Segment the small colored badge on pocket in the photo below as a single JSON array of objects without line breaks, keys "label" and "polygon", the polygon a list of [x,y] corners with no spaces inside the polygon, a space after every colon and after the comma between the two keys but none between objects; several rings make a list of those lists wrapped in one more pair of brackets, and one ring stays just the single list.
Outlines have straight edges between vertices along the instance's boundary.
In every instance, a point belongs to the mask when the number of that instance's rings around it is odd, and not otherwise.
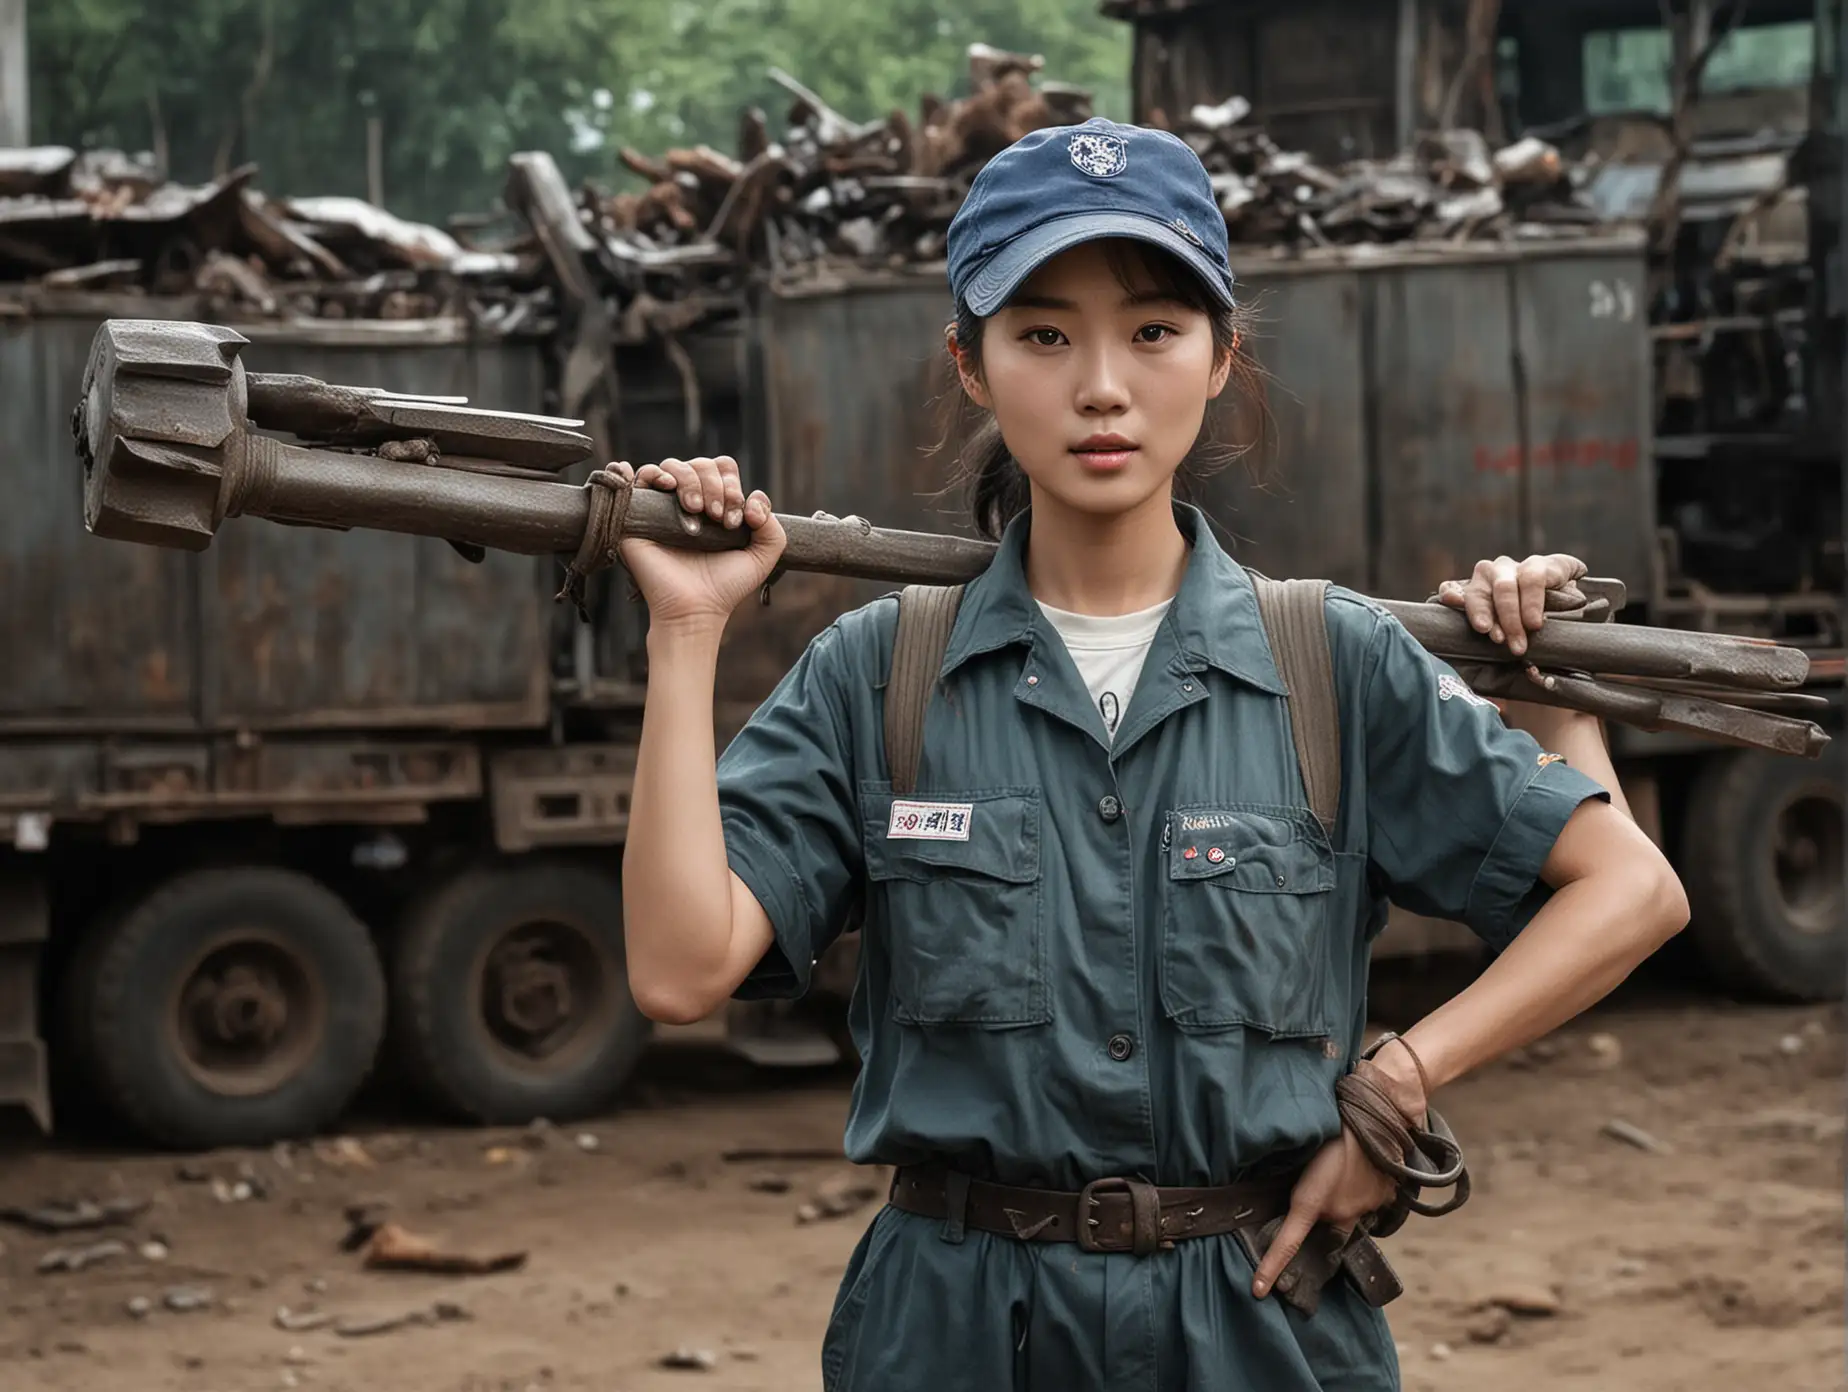
[{"label": "small colored badge on pocket", "polygon": [[969,841],[973,804],[925,802],[893,800],[886,839],[914,839],[960,841]]}]

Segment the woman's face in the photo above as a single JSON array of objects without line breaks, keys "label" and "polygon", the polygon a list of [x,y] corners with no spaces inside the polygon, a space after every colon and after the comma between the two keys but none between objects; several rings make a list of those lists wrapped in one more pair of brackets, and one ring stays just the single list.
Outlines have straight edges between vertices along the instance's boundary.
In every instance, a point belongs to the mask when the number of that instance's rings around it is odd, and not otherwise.
[{"label": "woman's face", "polygon": [[1042,266],[983,327],[980,380],[964,373],[965,386],[977,403],[993,412],[1006,445],[1032,484],[1036,506],[1048,501],[1092,516],[1118,515],[1169,491],[1173,476],[1199,436],[1207,403],[1224,389],[1231,357],[1217,352],[1208,315],[1162,296],[1138,257],[1128,258],[1131,274],[1121,275],[1100,241],[1065,252]]}]

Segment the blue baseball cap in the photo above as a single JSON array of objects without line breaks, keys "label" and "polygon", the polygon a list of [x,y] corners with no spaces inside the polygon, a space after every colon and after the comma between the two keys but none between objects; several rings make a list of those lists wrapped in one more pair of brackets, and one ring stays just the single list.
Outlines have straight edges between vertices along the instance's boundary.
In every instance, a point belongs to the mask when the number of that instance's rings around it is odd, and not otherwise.
[{"label": "blue baseball cap", "polygon": [[1034,130],[994,158],[979,172],[948,231],[948,276],[957,301],[979,316],[994,314],[1038,267],[1062,252],[1091,240],[1122,237],[1142,241],[1168,252],[1195,271],[1224,306],[1235,304],[1226,226],[1205,167],[1189,146],[1171,133],[1096,118],[1079,125]]}]

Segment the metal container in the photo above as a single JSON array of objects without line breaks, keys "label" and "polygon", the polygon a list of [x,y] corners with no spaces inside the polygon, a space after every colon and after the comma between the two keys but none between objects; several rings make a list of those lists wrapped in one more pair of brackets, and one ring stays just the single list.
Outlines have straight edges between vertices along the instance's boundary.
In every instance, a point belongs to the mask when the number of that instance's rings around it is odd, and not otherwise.
[{"label": "metal container", "polygon": [[[1616,239],[1422,252],[1380,248],[1348,249],[1241,267],[1241,280],[1263,323],[1255,352],[1268,371],[1272,444],[1209,482],[1202,504],[1238,538],[1235,555],[1272,575],[1325,577],[1386,598],[1420,599],[1485,555],[1567,551],[1584,557],[1598,573],[1624,579],[1638,599],[1649,595],[1653,552],[1648,339],[1643,314],[1644,258],[1639,240]],[[1234,434],[1250,437],[1249,406],[1225,401]]]},{"label": "metal container", "polygon": [[[1369,247],[1238,262],[1241,297],[1260,321],[1250,347],[1266,375],[1261,401],[1229,389],[1208,415],[1209,439],[1238,455],[1190,487],[1238,558],[1274,576],[1320,576],[1384,597],[1421,599],[1484,554],[1571,550],[1646,597],[1652,571],[1649,357],[1641,300],[1645,259],[1639,238],[1421,250]],[[766,422],[748,462],[781,510],[857,512],[887,525],[958,532],[969,529],[950,451],[931,453],[944,431],[934,406],[956,389],[941,339],[952,308],[941,278],[912,275],[763,298],[747,324],[761,365]],[[778,585],[776,606],[823,614],[867,591],[843,583],[793,576]]]},{"label": "metal container", "polygon": [[[538,563],[503,554],[472,566],[440,542],[415,542],[383,534],[342,534],[241,519],[228,522],[216,544],[199,556],[111,543],[86,534],[69,419],[99,315],[0,318],[0,472],[7,502],[0,510],[0,649],[0,734],[91,735],[401,728],[448,729],[544,725],[549,713],[548,629]],[[544,393],[544,351],[530,342],[466,342],[407,324],[317,324],[304,328],[245,326],[250,367],[435,394],[462,395],[498,407],[536,409]]]},{"label": "metal container", "polygon": [[[1569,242],[1521,248],[1363,249],[1241,263],[1240,283],[1260,322],[1252,348],[1269,377],[1261,404],[1229,391],[1208,416],[1211,438],[1245,452],[1192,489],[1237,556],[1269,574],[1325,577],[1384,597],[1419,598],[1484,554],[1569,549],[1646,595],[1651,568],[1648,368],[1640,242]],[[212,549],[196,556],[105,543],[85,534],[68,420],[98,315],[0,319],[0,377],[7,395],[0,450],[9,503],[0,513],[1,734],[535,728],[550,719],[554,677],[579,704],[634,705],[645,673],[642,612],[619,575],[602,578],[595,630],[573,639],[550,601],[559,566],[501,554],[473,567],[442,544],[232,520]],[[618,450],[634,461],[730,451],[783,511],[857,513],[893,527],[969,530],[939,407],[956,391],[942,340],[952,307],[940,272],[854,278],[758,297],[674,346],[622,350]],[[467,398],[495,409],[544,409],[549,348],[358,323],[244,328],[250,367]],[[759,701],[821,627],[880,587],[810,575],[779,580],[771,607],[746,606],[728,630],[720,692],[736,718]]]},{"label": "metal container", "polygon": [[[955,387],[942,337],[952,309],[943,277],[939,272],[843,281],[799,293],[762,295],[747,322],[752,365],[759,381],[744,463],[748,481],[767,490],[778,510],[799,515],[819,510],[874,519],[882,526],[967,534],[966,510],[954,482],[954,450],[935,451],[943,432],[936,408]],[[815,575],[790,575],[778,581],[770,608],[747,607],[732,622],[721,672],[727,693],[740,701],[756,699],[793,663],[811,637],[840,613],[891,587]]]}]

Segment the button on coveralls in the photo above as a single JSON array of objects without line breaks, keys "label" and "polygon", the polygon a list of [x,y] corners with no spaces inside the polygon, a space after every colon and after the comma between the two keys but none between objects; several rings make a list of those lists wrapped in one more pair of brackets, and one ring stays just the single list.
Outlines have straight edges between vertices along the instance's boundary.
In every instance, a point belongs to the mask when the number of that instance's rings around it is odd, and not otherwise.
[{"label": "button on coveralls", "polygon": [[[997,1182],[1075,1190],[1102,1176],[1139,1176],[1159,1185],[1213,1185],[1306,1157],[1340,1132],[1333,1087],[1360,1049],[1368,952],[1393,900],[1419,913],[1464,921],[1493,946],[1505,946],[1547,898],[1537,874],[1571,812],[1604,789],[1512,730],[1384,612],[1353,593],[1331,588],[1326,607],[1342,725],[1342,809],[1331,837],[1307,808],[1281,684],[1248,579],[1193,508],[1176,507],[1192,556],[1112,744],[1065,648],[1030,597],[1023,566],[1030,517],[1014,521],[988,570],[966,589],[930,709],[914,801],[934,805],[963,839],[894,836],[881,718],[897,608],[890,596],[844,616],[820,634],[720,759],[719,786],[729,863],[769,913],[777,942],[738,993],[747,999],[801,994],[815,959],[859,910],[864,932],[850,1024],[862,1057],[844,1140],[852,1161],[885,1165],[938,1162]],[[1231,1235],[1188,1239],[1149,1257],[1015,1241],[884,1208],[851,1257],[823,1345],[827,1392],[1087,1392],[1299,1392],[1397,1388],[1399,1371],[1385,1319],[1340,1278],[1330,1283],[1315,1317],[1251,1295],[1252,1266]]]}]

